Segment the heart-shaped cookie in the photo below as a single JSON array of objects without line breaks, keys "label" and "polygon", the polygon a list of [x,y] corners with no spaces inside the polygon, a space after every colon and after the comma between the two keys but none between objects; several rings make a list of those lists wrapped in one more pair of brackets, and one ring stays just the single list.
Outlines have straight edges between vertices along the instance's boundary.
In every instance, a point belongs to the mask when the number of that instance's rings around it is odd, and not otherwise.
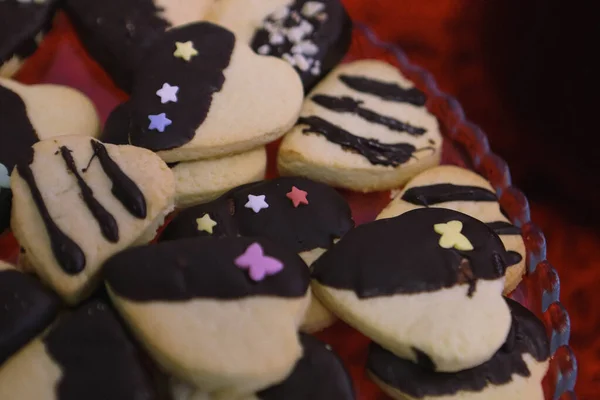
[{"label": "heart-shaped cookie", "polygon": [[18,164],[11,177],[13,204],[11,227],[27,258],[27,263],[33,267],[36,273],[69,303],[76,303],[93,290],[101,264],[112,255],[136,243],[143,243],[152,239],[156,230],[173,207],[174,187],[173,175],[165,163],[150,151],[129,146],[104,145],[99,141],[81,136],[64,136],[35,143],[29,160]]},{"label": "heart-shaped cookie", "polygon": [[520,229],[512,224],[503,212],[499,204],[495,191],[489,182],[479,175],[469,170],[454,166],[446,165],[430,169],[413,178],[379,215],[377,219],[391,218],[417,208],[424,207],[438,207],[452,209],[469,215],[487,224],[498,234],[508,252],[505,287],[504,293],[509,293],[517,287],[525,272],[526,251]]},{"label": "heart-shaped cookie", "polygon": [[166,162],[191,161],[240,153],[263,145],[278,138],[295,123],[302,103],[303,95],[302,85],[298,76],[290,65],[279,59],[257,55],[244,43],[237,40],[233,33],[224,28],[205,22],[168,30],[148,50],[142,64],[136,75],[130,103],[131,113],[130,144],[156,151]]},{"label": "heart-shaped cookie", "polygon": [[0,233],[9,225],[10,208],[12,197],[6,174],[10,175],[15,165],[22,160],[30,156],[31,146],[38,141],[61,135],[80,135],[97,136],[99,129],[99,120],[93,104],[89,99],[79,92],[73,89],[61,86],[44,84],[27,86],[11,80],[0,78],[0,146]]}]

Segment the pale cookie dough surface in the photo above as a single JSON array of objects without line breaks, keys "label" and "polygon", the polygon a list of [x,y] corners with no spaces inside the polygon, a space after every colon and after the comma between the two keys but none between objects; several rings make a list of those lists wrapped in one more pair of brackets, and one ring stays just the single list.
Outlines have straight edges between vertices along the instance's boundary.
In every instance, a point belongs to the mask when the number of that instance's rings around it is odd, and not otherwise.
[{"label": "pale cookie dough surface", "polygon": [[[475,366],[489,359],[505,341],[510,328],[511,316],[507,305],[501,295],[504,284],[505,250],[498,236],[483,223],[464,214],[445,209],[427,208],[412,211],[392,219],[377,221],[357,227],[346,234],[336,245],[313,264],[312,290],[325,306],[343,320],[400,357],[420,363],[425,361],[436,371],[454,372]],[[442,234],[435,230],[450,229],[457,224],[461,227],[453,236],[449,230]]]},{"label": "pale cookie dough surface", "polygon": [[[266,240],[240,237],[236,238],[200,238],[184,239],[128,250],[114,257],[105,264],[106,282],[112,300],[136,336],[162,368],[179,379],[191,383],[217,398],[227,399],[254,392],[284,380],[302,354],[297,331],[310,300],[308,267],[296,254],[282,249]],[[256,275],[261,270],[265,275]]]},{"label": "pale cookie dough surface", "polygon": [[516,288],[525,273],[526,263],[526,255],[525,246],[519,228],[512,225],[502,211],[494,190],[490,183],[478,174],[469,170],[454,166],[445,165],[430,169],[413,178],[379,215],[377,219],[391,218],[411,210],[422,207],[438,207],[452,209],[469,215],[491,226],[496,232],[512,256],[506,271],[505,293],[509,293]]},{"label": "pale cookie dough surface", "polygon": [[[316,333],[332,325],[337,319],[335,315],[325,307],[319,299],[314,295],[313,295],[300,329],[302,332],[311,333]],[[299,254],[309,267],[321,256],[328,250],[321,247],[313,250],[303,252]]]},{"label": "pale cookie dough surface", "polygon": [[304,103],[298,123],[284,138],[278,154],[278,167],[281,174],[288,175],[300,175],[334,186],[364,192],[392,189],[399,186],[420,172],[440,163],[442,139],[437,119],[425,108],[425,95],[421,92],[394,67],[381,61],[365,60],[340,65],[309,94]]},{"label": "pale cookie dough surface", "polygon": [[[74,304],[86,297],[95,286],[101,264],[109,257],[143,239],[150,240],[166,215],[173,209],[175,185],[172,173],[161,159],[149,151],[129,146],[102,145],[92,139],[79,136],[66,136],[40,142],[34,145],[31,161],[18,165],[11,177],[14,205],[12,212],[11,225],[16,238],[25,250],[28,263],[33,266],[37,274],[69,303]],[[92,207],[82,197],[82,183],[92,190],[91,201],[99,203]],[[66,158],[69,154],[83,183],[79,181],[68,165]],[[106,149],[101,162],[94,145]],[[30,182],[25,182],[22,173],[29,171]],[[113,163],[110,175],[105,170],[111,159]],[[34,191],[39,191],[39,201],[34,200]],[[40,205],[47,211],[47,215],[41,210]],[[123,180],[128,180],[128,184],[122,185]],[[93,210],[101,215],[94,215]]]},{"label": "pale cookie dough surface", "polygon": [[[190,161],[224,156],[244,152],[261,146],[279,138],[295,123],[302,104],[303,90],[299,77],[291,66],[282,60],[255,54],[248,45],[239,40],[229,31],[219,26],[205,22],[170,30],[154,43],[137,73],[130,102],[132,122],[129,137],[131,144],[155,151],[167,162]],[[170,88],[177,87],[176,102],[156,94],[166,83]],[[182,48],[179,58],[176,54],[178,42]]]}]

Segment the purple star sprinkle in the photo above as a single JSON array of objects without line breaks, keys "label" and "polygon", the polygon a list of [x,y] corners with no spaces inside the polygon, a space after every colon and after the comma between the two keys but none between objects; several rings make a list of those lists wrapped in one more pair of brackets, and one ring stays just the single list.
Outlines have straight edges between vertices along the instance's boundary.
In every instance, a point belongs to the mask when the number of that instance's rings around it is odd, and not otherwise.
[{"label": "purple star sprinkle", "polygon": [[166,127],[172,124],[171,120],[167,118],[165,113],[160,113],[162,114],[154,115],[149,115],[148,117],[150,121],[149,129],[152,130],[157,130],[162,133],[163,132],[164,132]]},{"label": "purple star sprinkle", "polygon": [[250,278],[256,282],[261,281],[267,276],[275,275],[283,269],[283,264],[279,259],[264,255],[264,251],[260,244],[255,242],[248,247],[247,250],[234,261],[235,265],[242,269],[248,269]]}]

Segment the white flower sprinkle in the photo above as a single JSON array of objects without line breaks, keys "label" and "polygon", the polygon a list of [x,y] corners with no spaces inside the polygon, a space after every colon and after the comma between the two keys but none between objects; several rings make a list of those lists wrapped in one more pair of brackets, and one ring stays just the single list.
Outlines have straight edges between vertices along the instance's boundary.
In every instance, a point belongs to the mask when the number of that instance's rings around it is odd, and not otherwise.
[{"label": "white flower sprinkle", "polygon": [[266,55],[269,54],[270,50],[270,46],[266,44],[264,44],[258,48],[257,52],[262,55]]},{"label": "white flower sprinkle", "polygon": [[312,17],[323,10],[326,6],[324,4],[316,1],[307,1],[309,2],[305,3],[301,11],[304,16],[309,18]]},{"label": "white flower sprinkle", "polygon": [[308,41],[304,41],[297,44],[291,49],[292,53],[296,54],[300,53],[309,56],[317,54],[318,50],[318,47],[312,42]]},{"label": "white flower sprinkle", "polygon": [[280,33],[274,32],[270,34],[269,40],[270,44],[275,45],[283,44],[285,40],[284,36]]},{"label": "white flower sprinkle", "polygon": [[294,57],[295,63],[298,68],[302,71],[307,71],[310,67],[309,63],[308,62],[305,57],[301,54],[295,54]]},{"label": "white flower sprinkle", "polygon": [[287,36],[290,41],[295,44],[301,42],[305,35],[304,31],[299,27],[296,27],[289,29],[287,33]]},{"label": "white flower sprinkle", "polygon": [[282,56],[283,59],[288,62],[291,66],[295,66],[296,65],[294,57],[293,57],[289,54],[288,53],[284,53]]}]

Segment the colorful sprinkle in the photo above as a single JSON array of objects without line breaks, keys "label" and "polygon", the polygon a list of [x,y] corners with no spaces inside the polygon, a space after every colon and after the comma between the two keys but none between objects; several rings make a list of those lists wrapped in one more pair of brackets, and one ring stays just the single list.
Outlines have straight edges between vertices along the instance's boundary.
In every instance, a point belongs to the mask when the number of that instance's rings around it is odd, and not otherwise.
[{"label": "colorful sprinkle", "polygon": [[245,205],[245,209],[246,208],[252,209],[255,213],[259,213],[262,209],[266,209],[270,207],[269,206],[266,202],[265,200],[266,196],[264,195],[255,196],[253,195],[248,195],[248,201]]},{"label": "colorful sprinkle", "polygon": [[195,49],[192,41],[185,42],[175,42],[176,48],[174,56],[182,59],[188,62],[190,61],[192,57],[198,55],[198,51]]},{"label": "colorful sprinkle", "polygon": [[298,208],[300,204],[303,204],[308,205],[309,203],[307,199],[307,192],[299,189],[297,187],[293,186],[290,192],[288,192],[285,196],[291,200],[295,208]]},{"label": "colorful sprinkle", "polygon": [[207,212],[201,218],[197,218],[196,220],[197,226],[197,230],[200,231],[204,231],[210,234],[213,234],[213,229],[217,224],[210,216]]},{"label": "colorful sprinkle", "polygon": [[164,83],[161,89],[159,89],[156,93],[161,99],[161,103],[164,104],[170,102],[176,102],[178,101],[177,94],[179,90],[179,86],[172,86],[168,83]]},{"label": "colorful sprinkle", "polygon": [[463,251],[469,251],[474,249],[473,245],[466,236],[461,233],[463,226],[462,221],[454,220],[447,223],[434,224],[434,228],[435,232],[442,235],[439,241],[439,245],[443,248],[447,249],[454,248]]},{"label": "colorful sprinkle", "polygon": [[167,118],[165,113],[160,113],[162,114],[153,115],[149,115],[148,117],[150,121],[149,129],[152,130],[157,130],[162,133],[163,132],[164,132],[166,127],[172,124],[171,120]]},{"label": "colorful sprinkle", "polygon": [[234,263],[241,269],[248,269],[250,278],[256,282],[261,281],[267,276],[275,275],[283,269],[283,263],[277,259],[269,256],[265,256],[263,248],[261,247],[259,243],[252,243],[241,256],[235,259]]},{"label": "colorful sprinkle", "polygon": [[9,172],[5,165],[1,163],[0,164],[0,188],[6,188],[6,189],[10,188],[10,177]]}]

